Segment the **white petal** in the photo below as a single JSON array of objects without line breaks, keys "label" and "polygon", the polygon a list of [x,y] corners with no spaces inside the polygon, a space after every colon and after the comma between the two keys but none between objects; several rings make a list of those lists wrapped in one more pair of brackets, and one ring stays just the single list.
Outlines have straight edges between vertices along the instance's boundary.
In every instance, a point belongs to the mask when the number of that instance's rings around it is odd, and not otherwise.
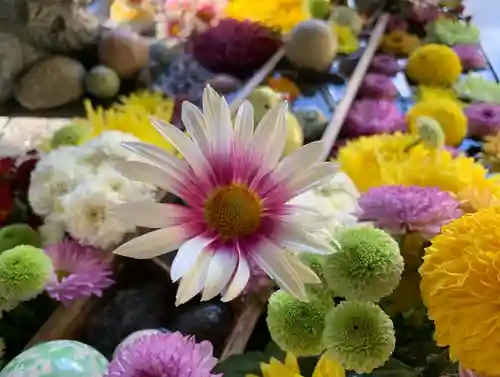
[{"label": "white petal", "polygon": [[321,160],[323,149],[323,141],[315,141],[305,145],[291,155],[285,157],[278,165],[275,171],[276,180],[283,180],[295,176],[296,172],[307,171],[315,164]]},{"label": "white petal", "polygon": [[169,192],[176,186],[174,179],[170,177],[161,169],[151,164],[138,161],[117,161],[114,165],[115,169],[128,179],[158,186],[162,189]]},{"label": "white petal", "polygon": [[233,140],[233,126],[229,107],[225,99],[222,98],[219,102],[218,106],[215,110],[213,121],[211,125],[212,139],[213,150],[224,155],[229,155],[231,144]]},{"label": "white petal", "polygon": [[[287,111],[286,101],[268,111],[259,123],[252,138],[251,145],[257,158],[263,158],[268,152],[270,150],[275,147],[275,142],[282,140],[286,140],[286,134],[287,132],[286,127],[280,127],[282,123],[278,121],[283,112]],[[275,167],[263,159],[263,163],[270,168]],[[282,155],[282,149],[279,154]]]},{"label": "white petal", "polygon": [[208,130],[209,133],[212,133],[212,128],[215,114],[219,105],[221,98],[215,90],[208,84],[203,91],[202,100],[203,113],[205,118],[207,122]]},{"label": "white petal", "polygon": [[120,204],[110,210],[111,215],[119,218],[122,222],[135,225],[139,227],[156,228],[166,228],[175,225],[179,225],[179,223],[185,221],[189,211],[186,207],[175,204],[168,204],[145,202],[130,202],[128,203]]},{"label": "white petal", "polygon": [[301,229],[299,225],[291,224],[283,224],[282,232],[282,239],[281,241],[284,246],[288,247],[293,250],[309,252],[319,254],[329,254],[335,251],[336,247],[329,244],[330,243],[323,242],[315,237],[310,236],[309,233]]},{"label": "white petal", "polygon": [[238,260],[237,254],[233,250],[221,249],[215,251],[215,254],[211,261],[208,271],[207,277],[201,300],[206,301],[211,299],[218,295],[226,286],[232,277]]},{"label": "white petal", "polygon": [[247,147],[251,140],[253,134],[254,128],[254,111],[252,106],[249,101],[245,100],[239,108],[236,116],[235,125],[235,140],[237,143],[237,145],[243,148]]},{"label": "white petal", "polygon": [[119,246],[113,253],[119,255],[137,259],[148,259],[153,258],[178,249],[189,237],[189,234],[185,226],[173,226],[175,227],[166,228],[153,231],[133,239]]},{"label": "white petal", "polygon": [[181,115],[182,121],[188,132],[191,136],[193,140],[197,143],[203,153],[205,154],[209,153],[210,149],[208,126],[204,118],[203,114],[196,106],[189,102],[184,101],[182,105],[182,110]]},{"label": "white petal", "polygon": [[173,282],[177,282],[181,278],[183,277],[196,261],[198,257],[202,252],[213,240],[212,238],[208,238],[203,235],[198,236],[193,238],[184,243],[179,249],[175,257],[171,267],[171,278]]},{"label": "white petal", "polygon": [[305,284],[317,284],[322,283],[320,279],[310,268],[305,265],[294,255],[290,251],[285,253],[286,258],[294,270],[301,279]]},{"label": "white petal", "polygon": [[210,262],[213,256],[213,252],[206,251],[199,255],[194,264],[182,279],[179,285],[176,296],[176,301],[175,305],[178,306],[185,303],[201,292],[204,286],[206,279]]},{"label": "white petal", "polygon": [[238,261],[238,266],[234,275],[225,293],[221,299],[222,302],[227,302],[232,300],[239,296],[246,286],[250,278],[250,268],[248,262],[241,252],[239,252]]},{"label": "white petal", "polygon": [[157,166],[174,178],[182,182],[185,177],[187,171],[189,171],[189,165],[184,161],[166,152],[160,148],[149,144],[138,142],[123,142],[122,146],[144,158],[153,164]]},{"label": "white petal", "polygon": [[262,238],[257,250],[254,250],[251,256],[258,265],[283,289],[295,297],[300,300],[306,301],[307,297],[304,284],[303,283],[288,261],[285,255],[285,251],[265,238]]},{"label": "white petal", "polygon": [[334,176],[338,170],[338,164],[331,162],[325,162],[316,165],[311,168],[305,173],[300,173],[296,174],[296,176],[292,178],[289,184],[290,189],[292,192],[294,197],[299,195],[309,190],[322,184],[327,180]]},{"label": "white petal", "polygon": [[176,148],[189,164],[195,174],[199,177],[203,177],[207,178],[211,175],[212,169],[205,157],[197,145],[192,140],[176,127],[170,124],[164,122],[158,119],[152,119],[152,123],[156,130],[172,144]]}]

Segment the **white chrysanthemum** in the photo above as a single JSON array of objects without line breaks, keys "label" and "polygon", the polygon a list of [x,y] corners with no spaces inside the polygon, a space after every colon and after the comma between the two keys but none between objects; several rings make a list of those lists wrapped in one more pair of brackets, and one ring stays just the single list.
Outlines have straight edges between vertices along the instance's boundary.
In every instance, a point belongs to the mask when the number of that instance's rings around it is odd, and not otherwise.
[{"label": "white chrysanthemum", "polygon": [[115,160],[119,160],[126,159],[124,160],[137,159],[136,155],[121,146],[121,142],[134,142],[139,140],[131,134],[115,131],[107,131],[83,144],[79,148],[79,154],[81,155],[85,162],[95,167],[99,167],[101,164]]},{"label": "white chrysanthemum", "polygon": [[44,224],[39,227],[38,230],[42,238],[42,242],[43,246],[51,245],[59,242],[64,239],[66,229],[64,224],[50,217],[45,218]]},{"label": "white chrysanthemum", "polygon": [[106,249],[121,242],[126,233],[134,231],[136,227],[119,220],[108,211],[119,204],[123,203],[123,199],[121,195],[110,190],[105,186],[95,181],[79,185],[76,189],[61,198],[61,203],[64,209],[64,215],[62,216],[69,234],[83,244],[91,245],[99,248]]},{"label": "white chrysanthemum", "polygon": [[126,201],[142,201],[155,198],[156,187],[153,185],[131,180],[125,177],[119,172],[114,167],[112,164],[104,163],[96,170],[96,178],[99,182],[98,184],[108,187],[109,190],[118,194]]},{"label": "white chrysanthemum", "polygon": [[83,164],[79,161],[78,147],[62,147],[49,153],[40,160],[32,174],[28,195],[29,202],[35,213],[39,215],[47,215],[61,210],[59,198],[74,189],[79,183],[87,181],[92,173],[91,169],[87,165]]},{"label": "white chrysanthemum", "polygon": [[342,172],[338,172],[332,179],[323,184],[318,187],[308,191],[293,199],[290,203],[308,208],[321,214],[324,218],[324,228],[314,230],[315,235],[321,238],[331,239],[331,234],[342,228],[353,226],[357,224],[357,216],[360,210],[357,201],[360,195],[350,177],[346,174]]}]

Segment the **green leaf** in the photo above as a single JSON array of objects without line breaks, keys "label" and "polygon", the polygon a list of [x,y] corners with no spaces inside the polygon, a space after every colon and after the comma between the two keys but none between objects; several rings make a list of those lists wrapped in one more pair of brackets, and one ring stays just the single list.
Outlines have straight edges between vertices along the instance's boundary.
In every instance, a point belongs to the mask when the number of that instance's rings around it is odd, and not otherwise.
[{"label": "green leaf", "polygon": [[220,373],[224,375],[224,377],[244,377],[248,374],[253,374],[260,375],[260,362],[269,362],[269,357],[264,352],[258,351],[249,351],[244,354],[231,356],[227,359],[216,366],[213,373],[217,374]]}]

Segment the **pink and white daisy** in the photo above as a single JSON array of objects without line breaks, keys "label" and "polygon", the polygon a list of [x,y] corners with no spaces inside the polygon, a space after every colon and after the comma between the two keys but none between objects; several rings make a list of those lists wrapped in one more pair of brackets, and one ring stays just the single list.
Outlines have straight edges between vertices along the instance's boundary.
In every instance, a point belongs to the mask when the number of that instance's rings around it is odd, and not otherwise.
[{"label": "pink and white daisy", "polygon": [[203,112],[189,102],[183,102],[182,119],[189,136],[173,126],[157,120],[152,121],[157,130],[179,150],[185,160],[177,158],[157,147],[139,142],[124,142],[123,146],[149,162],[123,162],[116,166],[127,178],[155,184],[183,199],[185,206],[172,204],[127,203],[116,207],[116,215],[141,227],[160,228],[121,245],[114,253],[120,255],[141,259],[151,258],[179,249],[171,269],[172,281],[180,281],[175,304],[180,305],[202,292],[202,300],[208,300],[221,293],[223,301],[229,301],[238,296],[246,286],[250,276],[249,260],[261,267],[279,286],[299,299],[307,299],[304,284],[319,282],[317,276],[299,261],[295,254],[287,250],[329,253],[333,246],[321,243],[308,234],[323,218],[309,209],[287,203],[292,199],[331,178],[337,170],[336,164],[321,161],[323,148],[321,142],[310,143],[291,155],[281,159],[286,139],[286,103],[270,110],[254,130],[253,107],[247,102],[243,103],[236,116],[234,129],[228,104],[209,86],[203,92]]},{"label": "pink and white daisy", "polygon": [[46,254],[51,258],[54,268],[55,273],[53,277],[46,287],[46,291],[52,298],[65,304],[69,304],[74,300],[83,297],[88,297],[92,295],[101,296],[103,291],[113,284],[111,263],[103,251],[90,247],[81,245],[77,242],[73,240],[65,240],[49,246],[45,248]]}]

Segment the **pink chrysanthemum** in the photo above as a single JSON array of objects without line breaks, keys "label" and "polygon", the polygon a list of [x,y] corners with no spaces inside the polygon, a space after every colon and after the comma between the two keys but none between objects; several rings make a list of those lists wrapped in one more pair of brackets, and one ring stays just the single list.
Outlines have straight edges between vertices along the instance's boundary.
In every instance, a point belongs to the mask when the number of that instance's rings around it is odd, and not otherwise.
[{"label": "pink chrysanthemum", "polygon": [[480,47],[480,46],[472,44],[460,44],[452,47],[461,60],[462,66],[465,71],[483,69],[487,67],[486,59]]},{"label": "pink chrysanthemum", "polygon": [[465,108],[464,113],[468,120],[468,134],[472,137],[482,138],[489,135],[494,135],[500,132],[500,106],[498,105],[486,103],[475,103],[477,104],[472,104]]},{"label": "pink chrysanthemum", "polygon": [[46,254],[50,257],[53,263],[55,274],[51,281],[47,285],[46,290],[52,298],[65,304],[69,304],[74,300],[83,297],[87,297],[92,295],[101,296],[103,291],[114,283],[112,277],[112,270],[110,262],[106,258],[106,254],[99,250],[91,247],[81,245],[77,242],[72,240],[65,240],[45,248]]},{"label": "pink chrysanthemum", "polygon": [[202,292],[201,300],[209,300],[222,292],[222,301],[229,301],[238,296],[246,286],[251,274],[249,260],[253,261],[284,289],[299,299],[307,299],[304,283],[319,282],[317,276],[286,249],[331,253],[331,246],[321,243],[309,233],[322,219],[304,208],[287,203],[294,197],[318,185],[337,171],[336,164],[320,161],[324,150],[322,142],[311,143],[281,160],[287,133],[287,104],[280,105],[268,112],[254,131],[253,109],[249,102],[244,102],[237,113],[234,128],[228,104],[210,86],[203,92],[203,112],[189,102],[183,102],[182,119],[190,136],[173,126],[159,121],[152,122],[158,131],[176,147],[185,159],[180,159],[157,147],[139,142],[127,142],[122,145],[150,162],[124,162],[116,165],[124,175],[132,179],[153,183],[181,198],[186,205],[146,203],[127,203],[115,208],[116,215],[138,226],[153,228],[161,228],[129,241],[115,250],[115,254],[142,259],[150,258],[179,249],[171,268],[172,281],[180,281],[176,301],[178,306]]},{"label": "pink chrysanthemum", "polygon": [[382,186],[370,189],[359,198],[358,202],[362,211],[362,219],[366,221],[373,221],[379,227],[393,234],[403,234],[407,232],[417,232],[428,238],[432,237],[440,232],[441,226],[461,216],[460,204],[452,195],[437,188],[413,186],[406,186],[397,185],[393,186]]},{"label": "pink chrysanthemum", "polygon": [[403,69],[401,66],[393,55],[385,54],[378,54],[374,56],[368,71],[372,72],[382,74],[389,76],[394,76]]},{"label": "pink chrysanthemum", "polygon": [[355,137],[385,133],[392,133],[397,131],[401,131],[405,129],[405,122],[403,117],[394,102],[389,100],[373,99],[362,99],[354,102],[346,118],[345,124],[342,130],[343,137]]},{"label": "pink chrysanthemum", "polygon": [[104,377],[221,377],[210,372],[217,363],[217,359],[213,356],[213,348],[210,342],[206,341],[197,344],[193,337],[185,337],[179,332],[174,333],[152,334],[141,337],[118,352],[110,363]]},{"label": "pink chrysanthemum", "polygon": [[374,73],[368,73],[363,80],[359,90],[359,96],[363,98],[382,99],[392,99],[398,96],[398,90],[392,79],[386,75],[382,74]]}]

